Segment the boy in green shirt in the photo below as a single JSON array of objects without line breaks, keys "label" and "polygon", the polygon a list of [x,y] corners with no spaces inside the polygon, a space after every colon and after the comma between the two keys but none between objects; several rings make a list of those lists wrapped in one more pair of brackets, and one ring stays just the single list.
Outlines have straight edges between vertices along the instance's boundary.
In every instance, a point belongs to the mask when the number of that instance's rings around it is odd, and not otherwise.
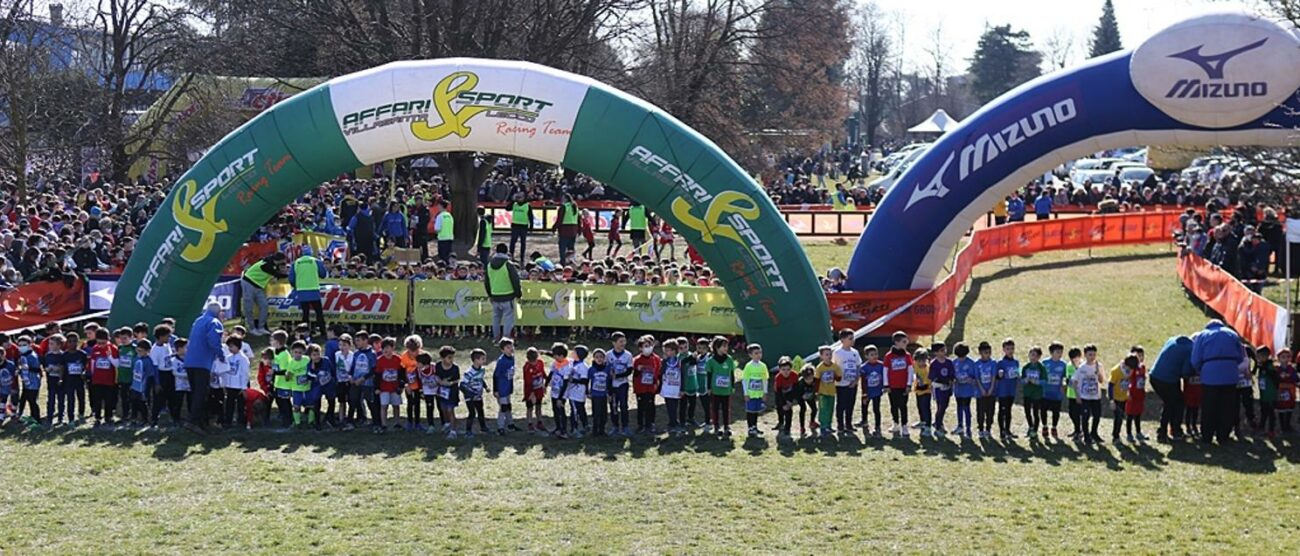
[{"label": "boy in green shirt", "polygon": [[748,427],[748,436],[753,437],[762,436],[758,426],[758,418],[765,408],[764,399],[769,373],[767,366],[762,362],[762,347],[758,344],[748,344],[747,350],[750,360],[745,366],[742,374],[744,391],[746,400],[746,415]]},{"label": "boy in green shirt", "polygon": [[292,421],[295,426],[301,426],[303,417],[308,409],[306,402],[306,394],[310,387],[310,379],[308,375],[308,358],[304,356],[307,347],[304,341],[298,340],[293,343],[289,351],[289,355],[284,358],[281,369],[290,393],[292,404]]},{"label": "boy in green shirt", "polygon": [[1028,435],[1032,438],[1036,437],[1046,412],[1043,403],[1043,382],[1046,376],[1046,367],[1041,363],[1042,350],[1040,346],[1034,345],[1029,351],[1029,362],[1022,367],[1022,388],[1024,411],[1029,430]]},{"label": "boy in green shirt", "polygon": [[713,433],[731,436],[730,425],[730,398],[734,389],[736,362],[728,354],[728,342],[726,338],[719,336],[713,339],[712,344],[713,355],[709,358],[705,365],[711,399],[711,417],[713,424]]},{"label": "boy in green shirt", "polygon": [[[693,429],[697,426],[695,419],[695,407],[699,396],[705,392],[704,383],[706,377],[697,372],[707,354],[701,357],[689,351],[690,343],[684,336],[677,340],[682,349],[681,368],[683,386],[683,399],[679,406],[678,422],[684,426]],[[707,343],[704,347],[707,351]],[[701,338],[701,343],[705,341]]]}]

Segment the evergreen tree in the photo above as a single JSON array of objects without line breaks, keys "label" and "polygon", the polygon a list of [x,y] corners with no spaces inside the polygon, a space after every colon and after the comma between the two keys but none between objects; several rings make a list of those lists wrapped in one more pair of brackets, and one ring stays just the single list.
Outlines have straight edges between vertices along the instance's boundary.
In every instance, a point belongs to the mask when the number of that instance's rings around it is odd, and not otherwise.
[{"label": "evergreen tree", "polygon": [[980,39],[969,69],[972,78],[971,91],[978,102],[985,103],[1020,84],[1040,75],[1041,53],[1033,49],[1028,32],[1023,30],[1013,31],[1009,24],[987,28]]},{"label": "evergreen tree", "polygon": [[1112,0],[1105,0],[1101,17],[1094,31],[1090,44],[1090,57],[1095,57],[1121,50],[1123,47]]}]

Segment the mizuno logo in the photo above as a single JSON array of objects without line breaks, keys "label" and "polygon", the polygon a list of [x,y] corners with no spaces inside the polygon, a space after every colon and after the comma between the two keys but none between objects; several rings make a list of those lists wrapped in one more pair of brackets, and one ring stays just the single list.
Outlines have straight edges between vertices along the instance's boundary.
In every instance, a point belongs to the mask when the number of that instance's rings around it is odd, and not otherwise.
[{"label": "mizuno logo", "polygon": [[1229,60],[1241,54],[1263,46],[1268,41],[1267,37],[1255,42],[1235,49],[1212,55],[1205,55],[1201,53],[1203,44],[1188,50],[1169,55],[1168,57],[1186,60],[1195,64],[1203,70],[1209,79],[1224,79],[1224,67]]},{"label": "mizuno logo", "polygon": [[947,194],[949,190],[943,183],[943,177],[956,155],[951,152],[946,160],[930,181],[925,187],[918,186],[911,195],[907,204],[904,209],[905,211],[918,201],[928,198],[937,197],[941,198]]}]

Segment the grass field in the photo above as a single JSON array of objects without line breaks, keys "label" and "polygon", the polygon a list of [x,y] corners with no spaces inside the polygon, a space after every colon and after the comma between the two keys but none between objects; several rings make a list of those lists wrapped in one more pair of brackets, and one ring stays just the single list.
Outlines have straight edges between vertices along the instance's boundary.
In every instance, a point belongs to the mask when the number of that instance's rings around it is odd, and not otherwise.
[{"label": "grass field", "polygon": [[[1189,444],[1083,447],[1067,443],[888,440],[777,441],[770,431],[763,439],[669,438],[553,440],[527,435],[454,440],[415,434],[240,432],[198,437],[175,431],[107,432],[79,428],[68,432],[0,433],[0,481],[6,492],[0,510],[0,553],[328,552],[333,553],[422,552],[751,553],[978,552],[1291,553],[1295,550],[1300,461],[1296,437],[1204,450]],[[1196,330],[1207,318],[1185,300],[1174,274],[1174,258],[1163,246],[1049,254],[979,266],[952,329],[940,335],[950,341],[1017,338],[1022,346],[1059,339],[1069,344],[1097,342],[1108,362],[1135,341],[1156,349],[1169,334]],[[846,262],[850,248],[819,242],[808,249],[817,270]],[[776,416],[764,415],[765,431]]]}]

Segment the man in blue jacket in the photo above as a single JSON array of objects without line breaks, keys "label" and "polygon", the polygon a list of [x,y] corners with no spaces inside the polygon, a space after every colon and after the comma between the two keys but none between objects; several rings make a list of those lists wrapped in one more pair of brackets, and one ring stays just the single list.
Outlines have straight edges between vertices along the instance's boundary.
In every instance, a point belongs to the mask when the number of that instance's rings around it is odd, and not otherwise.
[{"label": "man in blue jacket", "polygon": [[198,317],[192,326],[187,350],[183,363],[191,386],[190,399],[191,418],[185,426],[195,432],[203,433],[208,426],[207,403],[209,395],[212,368],[215,360],[225,361],[225,357],[222,349],[223,325],[220,316],[221,308],[218,303],[208,303],[205,312]]},{"label": "man in blue jacket", "polygon": [[1191,358],[1192,367],[1200,373],[1202,388],[1202,443],[1210,445],[1216,437],[1222,445],[1229,440],[1239,403],[1237,392],[1237,385],[1239,378],[1239,367],[1245,355],[1241,341],[1237,333],[1215,318],[1207,323],[1206,328],[1194,336]]},{"label": "man in blue jacket", "polygon": [[1189,337],[1180,335],[1168,339],[1162,347],[1148,376],[1149,381],[1162,402],[1160,425],[1158,432],[1158,441],[1166,441],[1170,438],[1179,439],[1183,436],[1181,428],[1184,406],[1181,382],[1184,378],[1192,375],[1191,357],[1193,342]]},{"label": "man in blue jacket", "polygon": [[388,212],[384,216],[381,224],[382,234],[387,247],[398,247],[403,248],[407,247],[407,232],[408,230],[407,219],[401,210],[400,205],[396,202],[391,202],[388,208]]}]

